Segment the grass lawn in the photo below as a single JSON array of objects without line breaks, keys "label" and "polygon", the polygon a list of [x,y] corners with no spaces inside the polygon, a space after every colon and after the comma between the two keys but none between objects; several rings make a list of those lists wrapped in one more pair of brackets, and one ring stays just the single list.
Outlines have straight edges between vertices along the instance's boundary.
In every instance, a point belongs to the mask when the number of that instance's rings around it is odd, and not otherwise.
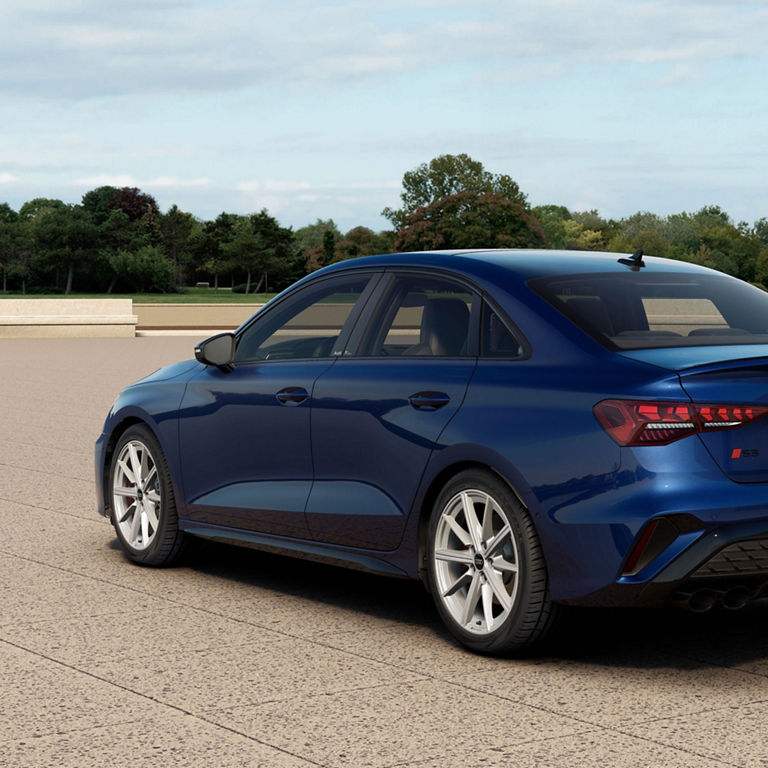
[{"label": "grass lawn", "polygon": [[216,291],[212,288],[185,288],[183,293],[163,294],[83,294],[76,293],[66,296],[59,294],[40,294],[0,293],[0,298],[27,299],[49,298],[53,299],[124,298],[132,299],[134,303],[226,303],[249,304],[263,304],[274,296],[274,293],[246,294],[234,293],[230,290],[220,289]]}]

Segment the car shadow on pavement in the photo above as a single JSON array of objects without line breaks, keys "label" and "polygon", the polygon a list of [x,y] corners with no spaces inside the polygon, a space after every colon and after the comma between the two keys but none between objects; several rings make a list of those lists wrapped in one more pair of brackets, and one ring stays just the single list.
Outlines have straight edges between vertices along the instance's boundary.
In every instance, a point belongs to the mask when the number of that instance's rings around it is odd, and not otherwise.
[{"label": "car shadow on pavement", "polygon": [[[527,657],[584,663],[607,667],[631,667],[635,668],[737,666],[763,662],[768,670],[768,600],[762,600],[735,612],[716,607],[703,615],[680,608],[563,608],[548,640],[528,653]],[[443,641],[456,644],[440,621],[430,597],[418,581],[394,578],[203,540],[193,540],[181,565],[196,572],[288,596],[294,596],[391,622],[420,625],[428,628]],[[109,546],[120,549],[116,539]]]},{"label": "car shadow on pavement", "polygon": [[683,608],[672,607],[656,608],[566,608],[547,646],[547,655],[605,666],[627,666],[650,668],[674,666],[675,657],[686,667],[737,666],[763,662],[768,671],[768,601],[762,600],[737,611],[715,608],[706,613],[697,614]]},{"label": "car shadow on pavement", "polygon": [[184,556],[184,565],[196,571],[256,586],[282,594],[296,596],[391,621],[442,626],[435,612],[431,598],[419,582],[408,579],[392,578],[375,574],[267,552],[198,539],[193,541]]}]

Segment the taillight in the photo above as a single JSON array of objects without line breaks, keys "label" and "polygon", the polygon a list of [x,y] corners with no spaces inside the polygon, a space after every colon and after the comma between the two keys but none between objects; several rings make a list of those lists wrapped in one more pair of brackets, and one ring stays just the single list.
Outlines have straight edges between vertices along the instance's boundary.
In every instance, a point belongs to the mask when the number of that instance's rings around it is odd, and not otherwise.
[{"label": "taillight", "polygon": [[768,407],[759,407],[739,405],[702,405],[686,403],[624,400],[604,400],[594,406],[594,413],[600,424],[620,446],[665,445],[695,433],[737,428],[752,422],[768,414]]}]

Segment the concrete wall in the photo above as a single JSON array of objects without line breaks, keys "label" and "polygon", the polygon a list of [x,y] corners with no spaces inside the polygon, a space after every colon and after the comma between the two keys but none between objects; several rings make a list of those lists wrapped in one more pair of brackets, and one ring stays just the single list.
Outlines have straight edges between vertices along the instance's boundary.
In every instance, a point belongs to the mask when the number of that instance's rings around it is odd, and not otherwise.
[{"label": "concrete wall", "polygon": [[1,299],[0,304],[0,338],[49,338],[82,337],[100,338],[115,337],[134,337],[137,318],[133,313],[131,299]]},{"label": "concrete wall", "polygon": [[233,330],[245,321],[260,308],[262,304],[165,304],[137,303],[133,305],[133,310],[138,317],[137,329],[141,331],[175,329],[204,330]]}]

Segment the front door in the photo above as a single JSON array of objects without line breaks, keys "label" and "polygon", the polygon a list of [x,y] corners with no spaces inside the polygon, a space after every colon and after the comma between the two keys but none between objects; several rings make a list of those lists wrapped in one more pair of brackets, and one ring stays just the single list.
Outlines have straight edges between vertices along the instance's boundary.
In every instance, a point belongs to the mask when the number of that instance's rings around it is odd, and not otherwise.
[{"label": "front door", "polygon": [[239,334],[234,370],[227,372],[207,366],[189,380],[182,404],[179,430],[186,517],[197,522],[301,538],[309,537],[304,512],[313,477],[312,455],[310,441],[310,414],[316,378],[333,366],[361,304],[370,274],[330,278],[307,285],[261,314]]}]

